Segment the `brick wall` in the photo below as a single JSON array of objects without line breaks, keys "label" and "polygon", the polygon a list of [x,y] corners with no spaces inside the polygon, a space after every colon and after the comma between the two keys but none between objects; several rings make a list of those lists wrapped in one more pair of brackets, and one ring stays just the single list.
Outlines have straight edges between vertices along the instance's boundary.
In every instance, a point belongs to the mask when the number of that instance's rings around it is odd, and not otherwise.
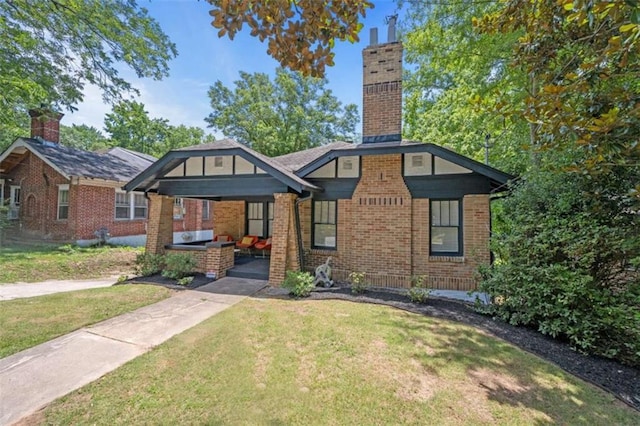
[{"label": "brick wall", "polygon": [[351,199],[338,201],[337,250],[311,250],[311,201],[304,201],[300,207],[300,214],[303,242],[305,251],[304,268],[311,272],[331,255],[334,260],[334,279],[345,281],[351,271],[365,272],[367,282],[372,285],[390,287],[409,287],[411,275],[427,275],[430,288],[461,290],[476,289],[475,270],[481,264],[489,262],[489,195],[466,195],[463,200],[463,256],[455,257],[429,256],[430,226],[429,199],[412,199],[402,177],[400,154],[363,157],[362,177]]},{"label": "brick wall", "polygon": [[173,243],[173,212],[174,198],[155,194],[149,194],[149,210],[148,214],[149,220],[147,228],[146,253],[163,254],[165,250],[165,245]]},{"label": "brick wall", "polygon": [[402,44],[397,42],[371,46],[363,50],[363,138],[385,135],[400,135],[402,123]]},{"label": "brick wall", "polygon": [[232,235],[236,241],[240,240],[245,234],[245,201],[216,201],[212,203],[212,212],[214,235]]},{"label": "brick wall", "polygon": [[300,270],[298,243],[295,216],[295,204],[297,197],[295,194],[284,193],[280,194],[274,194],[274,217],[272,243],[269,278],[269,284],[275,286],[279,286],[285,278],[285,273],[289,270],[296,271]]},{"label": "brick wall", "polygon": [[59,143],[59,131],[60,121],[64,114],[43,109],[33,109],[28,111],[31,118],[31,137],[34,138],[38,137],[51,142]]},{"label": "brick wall", "polygon": [[231,269],[234,265],[234,245],[228,245],[221,247],[214,245],[207,247],[206,256],[206,268],[204,272],[215,272],[217,275],[217,279],[225,277],[227,270]]}]

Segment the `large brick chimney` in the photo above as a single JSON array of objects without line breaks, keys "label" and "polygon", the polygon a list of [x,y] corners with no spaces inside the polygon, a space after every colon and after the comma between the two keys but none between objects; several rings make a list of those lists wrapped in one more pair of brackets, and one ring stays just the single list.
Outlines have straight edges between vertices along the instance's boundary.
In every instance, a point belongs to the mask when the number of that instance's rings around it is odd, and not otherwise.
[{"label": "large brick chimney", "polygon": [[401,142],[402,118],[402,62],[403,48],[401,43],[397,41],[395,29],[396,17],[389,17],[388,39],[387,43],[378,44],[377,28],[372,28],[370,34],[371,38],[370,45],[363,50],[363,143],[394,142]]},{"label": "large brick chimney", "polygon": [[40,138],[48,142],[59,143],[59,135],[60,121],[64,114],[44,108],[30,109],[29,114],[31,118],[31,138]]}]

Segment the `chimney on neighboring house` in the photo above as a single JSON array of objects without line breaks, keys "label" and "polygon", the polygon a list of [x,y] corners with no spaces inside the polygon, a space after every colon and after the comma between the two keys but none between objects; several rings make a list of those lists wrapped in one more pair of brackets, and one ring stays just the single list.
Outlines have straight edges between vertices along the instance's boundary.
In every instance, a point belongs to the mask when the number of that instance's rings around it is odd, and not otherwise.
[{"label": "chimney on neighboring house", "polygon": [[40,138],[46,141],[58,144],[60,139],[59,137],[60,121],[64,114],[57,112],[51,110],[43,107],[29,110],[29,114],[31,118],[31,138]]},{"label": "chimney on neighboring house", "polygon": [[370,29],[370,45],[363,50],[363,143],[394,142],[401,142],[402,118],[402,62],[403,48],[401,43],[396,40],[396,22],[397,16],[390,16],[388,20],[388,43],[378,44],[378,35],[377,28]]}]

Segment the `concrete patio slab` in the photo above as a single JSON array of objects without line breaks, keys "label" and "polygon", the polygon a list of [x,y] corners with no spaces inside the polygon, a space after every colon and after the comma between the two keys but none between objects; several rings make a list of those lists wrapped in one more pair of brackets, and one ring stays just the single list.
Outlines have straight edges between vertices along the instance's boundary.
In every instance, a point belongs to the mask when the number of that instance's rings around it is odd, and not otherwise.
[{"label": "concrete patio slab", "polygon": [[265,281],[231,278],[224,278],[197,289],[180,292],[169,298],[157,303],[74,332],[0,360],[0,424],[5,425],[13,423],[45,406],[54,400],[93,381],[165,341],[239,302],[267,285]]}]

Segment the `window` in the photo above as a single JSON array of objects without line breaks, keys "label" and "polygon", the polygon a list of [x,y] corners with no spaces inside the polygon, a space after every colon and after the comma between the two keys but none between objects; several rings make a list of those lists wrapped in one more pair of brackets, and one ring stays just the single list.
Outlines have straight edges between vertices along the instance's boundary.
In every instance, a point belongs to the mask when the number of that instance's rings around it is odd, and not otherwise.
[{"label": "window", "polygon": [[219,156],[215,156],[217,157],[214,157],[214,167],[219,168],[224,167],[223,157]]},{"label": "window", "polygon": [[125,220],[144,219],[147,217],[148,207],[148,201],[143,193],[133,193],[135,192],[128,193],[120,191],[116,191],[115,210],[115,218],[118,220]]},{"label": "window", "polygon": [[266,238],[272,236],[273,229],[274,207],[274,202],[248,202],[246,206],[247,219],[246,230],[247,235],[253,235]]},{"label": "window", "polygon": [[336,231],[337,201],[314,201],[313,207],[312,218],[313,225],[312,229],[313,233],[313,248],[336,249]]},{"label": "window", "polygon": [[210,204],[208,200],[203,200],[202,203],[202,218],[203,220],[207,220],[210,219]]},{"label": "window", "polygon": [[9,211],[8,218],[13,220],[18,219],[19,215],[19,211],[21,198],[21,190],[20,186],[10,186],[10,194]]},{"label": "window", "polygon": [[251,203],[247,203],[247,234],[250,235],[260,236],[264,236],[263,229],[263,203],[249,202]]},{"label": "window", "polygon": [[173,212],[173,216],[174,220],[178,220],[183,218],[185,213],[184,203],[184,199],[180,198],[175,198],[174,201]]},{"label": "window", "polygon": [[148,205],[148,201],[144,194],[138,194],[132,193],[133,197],[134,205],[134,214],[133,219],[145,219],[147,216]]},{"label": "window", "polygon": [[131,211],[129,194],[125,192],[116,192],[115,207],[115,219],[130,219],[130,213]]},{"label": "window", "polygon": [[416,168],[422,168],[423,166],[424,160],[423,162],[424,158],[423,156],[419,156],[415,155],[409,158],[411,158],[411,167]]},{"label": "window", "polygon": [[452,255],[462,255],[461,232],[461,202],[458,200],[432,200],[430,205],[431,217],[431,230],[430,228],[431,241],[430,248],[431,254]]},{"label": "window", "polygon": [[59,220],[64,220],[68,219],[69,209],[69,185],[58,185],[58,196],[57,219]]}]

